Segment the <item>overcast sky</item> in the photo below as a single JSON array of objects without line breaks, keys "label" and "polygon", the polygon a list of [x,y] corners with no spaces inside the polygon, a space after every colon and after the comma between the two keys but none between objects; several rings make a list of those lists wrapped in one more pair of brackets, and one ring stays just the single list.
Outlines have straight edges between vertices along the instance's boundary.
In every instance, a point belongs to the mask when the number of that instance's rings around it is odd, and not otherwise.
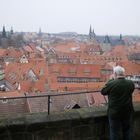
[{"label": "overcast sky", "polygon": [[117,35],[121,33],[124,35],[140,35],[140,0],[0,0],[0,30],[2,30],[2,26],[5,24],[6,30],[10,30],[11,26],[13,27],[14,31],[34,31],[38,32],[40,26],[43,32],[54,33],[70,31],[84,34],[88,34],[90,23],[96,34],[101,35],[109,34],[110,35]]}]

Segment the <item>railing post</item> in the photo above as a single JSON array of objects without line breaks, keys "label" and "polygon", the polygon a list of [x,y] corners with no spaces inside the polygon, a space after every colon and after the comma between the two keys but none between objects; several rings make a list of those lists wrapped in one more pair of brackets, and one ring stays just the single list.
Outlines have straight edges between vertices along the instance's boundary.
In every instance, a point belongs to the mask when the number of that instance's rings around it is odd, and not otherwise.
[{"label": "railing post", "polygon": [[50,113],[50,95],[48,95],[48,116]]}]

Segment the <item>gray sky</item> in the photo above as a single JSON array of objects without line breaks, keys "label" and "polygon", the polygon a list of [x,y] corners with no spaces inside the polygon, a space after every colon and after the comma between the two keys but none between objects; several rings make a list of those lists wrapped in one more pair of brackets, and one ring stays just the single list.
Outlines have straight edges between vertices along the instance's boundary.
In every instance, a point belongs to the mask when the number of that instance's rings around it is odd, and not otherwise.
[{"label": "gray sky", "polygon": [[2,26],[5,25],[6,29],[10,31],[11,25],[15,31],[34,31],[38,32],[40,26],[43,32],[54,33],[69,31],[74,31],[79,33],[86,34],[89,32],[89,28],[90,24],[94,29],[96,34],[101,35],[109,34],[110,35],[117,35],[121,33],[127,35],[140,35],[140,0],[0,0],[0,30],[2,30]]}]

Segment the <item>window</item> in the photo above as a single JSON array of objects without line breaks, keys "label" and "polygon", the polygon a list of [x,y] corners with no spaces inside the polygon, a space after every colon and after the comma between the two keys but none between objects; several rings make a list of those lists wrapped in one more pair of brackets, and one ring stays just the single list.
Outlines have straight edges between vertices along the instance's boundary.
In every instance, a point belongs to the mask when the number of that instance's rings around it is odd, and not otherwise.
[{"label": "window", "polygon": [[75,75],[77,72],[76,68],[71,68],[70,67],[69,72],[71,75]]},{"label": "window", "polygon": [[85,77],[57,77],[57,82],[61,82],[74,83],[82,83],[93,82],[97,81],[95,82],[99,81],[99,78],[91,77],[93,78]]},{"label": "window", "polygon": [[5,96],[3,100],[2,101],[1,99],[2,103],[7,103],[8,101]]}]

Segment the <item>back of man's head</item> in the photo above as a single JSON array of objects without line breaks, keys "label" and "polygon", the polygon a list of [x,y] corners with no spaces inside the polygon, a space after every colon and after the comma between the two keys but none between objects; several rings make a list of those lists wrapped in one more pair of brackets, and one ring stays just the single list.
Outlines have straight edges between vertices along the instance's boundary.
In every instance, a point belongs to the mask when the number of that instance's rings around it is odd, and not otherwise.
[{"label": "back of man's head", "polygon": [[124,76],[125,72],[125,69],[122,67],[118,65],[119,66],[114,67],[113,70],[117,77],[118,76]]}]

